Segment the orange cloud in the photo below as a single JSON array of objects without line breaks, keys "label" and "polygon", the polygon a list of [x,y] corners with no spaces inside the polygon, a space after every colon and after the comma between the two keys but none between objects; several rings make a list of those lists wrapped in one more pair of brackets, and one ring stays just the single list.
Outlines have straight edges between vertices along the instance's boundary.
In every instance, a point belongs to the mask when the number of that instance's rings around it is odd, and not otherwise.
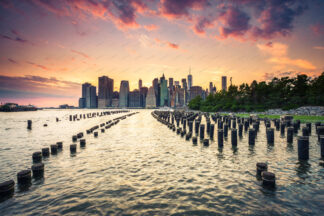
[{"label": "orange cloud", "polygon": [[286,44],[278,43],[268,43],[266,44],[257,44],[257,46],[260,50],[266,54],[272,56],[267,60],[271,63],[276,64],[276,67],[279,68],[286,66],[295,66],[303,69],[307,69],[312,70],[316,69],[316,66],[315,66],[310,62],[306,60],[302,59],[292,59],[288,57],[288,47]]},{"label": "orange cloud", "polygon": [[175,49],[179,49],[179,45],[175,44],[176,43],[167,42],[167,45],[171,48]]},{"label": "orange cloud", "polygon": [[149,25],[144,25],[144,28],[148,31],[152,31],[158,29],[158,26],[153,24]]}]

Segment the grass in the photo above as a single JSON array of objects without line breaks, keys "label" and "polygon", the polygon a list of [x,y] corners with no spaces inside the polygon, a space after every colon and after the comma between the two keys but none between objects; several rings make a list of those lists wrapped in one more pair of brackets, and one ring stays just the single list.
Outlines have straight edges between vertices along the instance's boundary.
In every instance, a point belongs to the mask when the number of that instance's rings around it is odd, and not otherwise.
[{"label": "grass", "polygon": [[[299,120],[302,122],[300,123],[311,122],[324,122],[324,116],[313,116],[297,115],[293,115],[293,119],[295,120]],[[260,118],[264,118],[275,119],[275,118],[279,119],[280,117],[280,115],[271,115],[257,114]],[[243,117],[249,117],[250,115],[249,113],[245,113],[243,114],[235,114],[236,116]],[[229,115],[227,114],[222,114],[225,115]]]}]

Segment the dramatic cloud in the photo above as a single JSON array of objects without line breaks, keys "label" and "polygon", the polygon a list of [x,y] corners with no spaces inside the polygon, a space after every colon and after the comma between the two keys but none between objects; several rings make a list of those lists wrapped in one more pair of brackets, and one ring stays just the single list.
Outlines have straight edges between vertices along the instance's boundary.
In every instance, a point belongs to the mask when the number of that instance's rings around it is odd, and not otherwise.
[{"label": "dramatic cloud", "polygon": [[204,8],[204,7],[208,5],[208,1],[206,0],[175,0],[177,1],[171,0],[162,0],[161,2],[161,6],[160,10],[163,16],[167,17],[168,18],[179,18],[184,16],[188,18],[189,16],[190,18],[190,10],[192,9],[196,10],[200,10]]},{"label": "dramatic cloud", "polygon": [[224,8],[225,11],[220,15],[218,19],[223,23],[223,26],[219,28],[220,33],[221,37],[226,38],[230,36],[235,37],[240,37],[244,36],[246,32],[250,29],[249,21],[250,19],[248,15],[243,11],[235,7],[227,7],[229,8]]},{"label": "dramatic cloud", "polygon": [[193,29],[196,34],[204,35],[205,34],[205,30],[206,28],[210,28],[214,26],[213,22],[210,18],[202,17],[204,18],[200,18],[194,26]]},{"label": "dramatic cloud", "polygon": [[279,69],[283,66],[294,66],[300,68],[309,70],[313,70],[317,68],[310,62],[306,60],[302,59],[292,59],[288,57],[288,47],[286,44],[278,43],[272,43],[270,47],[268,44],[258,44],[257,47],[263,52],[271,56],[268,60],[268,62],[275,64]]},{"label": "dramatic cloud", "polygon": [[293,28],[293,22],[296,17],[302,14],[307,7],[303,1],[293,0],[285,1],[276,1],[263,1],[263,5],[259,5],[259,9],[262,9],[262,11],[256,20],[259,22],[259,26],[254,26],[252,30],[252,35],[256,38],[263,38],[267,39],[272,38],[276,36],[286,36],[290,34]]}]

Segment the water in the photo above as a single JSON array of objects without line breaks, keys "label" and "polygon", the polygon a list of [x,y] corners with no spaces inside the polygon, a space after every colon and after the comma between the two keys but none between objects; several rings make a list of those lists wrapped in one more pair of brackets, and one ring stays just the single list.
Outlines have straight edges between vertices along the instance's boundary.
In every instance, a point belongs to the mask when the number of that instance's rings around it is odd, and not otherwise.
[{"label": "water", "polygon": [[[73,135],[113,118],[124,115],[123,113],[109,116],[72,122],[68,121],[68,114],[80,113],[89,111],[44,110],[35,112],[0,113],[0,182],[10,179],[16,180],[16,173],[32,165],[32,153],[59,141],[63,141],[63,151],[45,160],[45,179],[34,181],[28,191],[21,191],[16,187],[14,197],[0,203],[1,215],[141,215],[302,215],[319,215],[324,212],[324,168],[318,165],[319,161],[320,149],[313,125],[310,141],[310,160],[305,163],[298,163],[296,136],[292,145],[287,145],[286,138],[280,137],[280,132],[275,131],[275,143],[273,147],[267,145],[264,125],[262,121],[255,145],[252,149],[247,143],[247,134],[243,132],[243,140],[238,139],[238,150],[232,150],[230,139],[224,140],[224,149],[218,149],[216,141],[211,142],[209,147],[205,147],[200,143],[196,146],[177,135],[152,117],[149,110],[143,110],[107,130],[97,138],[84,134],[88,145],[83,150],[78,147],[76,156],[71,156],[69,150]],[[276,190],[262,189],[261,182],[256,179],[256,162],[268,162],[268,170],[275,173],[277,186]],[[28,118],[33,120],[33,131],[26,130]],[[58,117],[63,120],[57,123],[54,117]],[[45,122],[49,127],[42,127]]]}]

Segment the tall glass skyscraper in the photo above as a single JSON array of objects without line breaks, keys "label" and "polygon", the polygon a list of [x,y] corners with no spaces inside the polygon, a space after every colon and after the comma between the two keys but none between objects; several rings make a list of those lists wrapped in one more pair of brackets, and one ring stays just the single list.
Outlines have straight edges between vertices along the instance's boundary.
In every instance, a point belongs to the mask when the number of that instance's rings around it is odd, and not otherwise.
[{"label": "tall glass skyscraper", "polygon": [[168,106],[168,90],[167,81],[164,76],[164,73],[163,75],[160,79],[160,106]]},{"label": "tall glass skyscraper", "polygon": [[223,91],[227,91],[227,77],[226,76],[222,76],[222,89]]},{"label": "tall glass skyscraper", "polygon": [[120,82],[122,83],[120,85],[119,102],[119,107],[128,107],[129,95],[129,82],[125,80],[124,80]]}]

